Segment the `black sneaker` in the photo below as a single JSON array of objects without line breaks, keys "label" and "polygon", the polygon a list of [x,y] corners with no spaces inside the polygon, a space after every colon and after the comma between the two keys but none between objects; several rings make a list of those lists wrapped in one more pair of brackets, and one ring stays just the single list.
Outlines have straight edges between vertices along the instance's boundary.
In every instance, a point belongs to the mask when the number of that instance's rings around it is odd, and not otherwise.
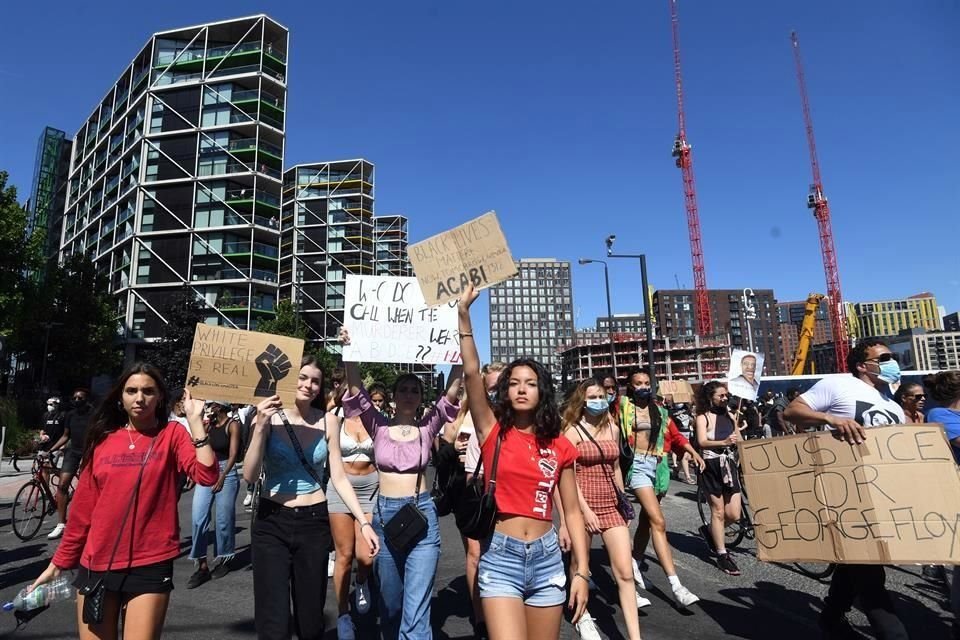
[{"label": "black sneaker", "polygon": [[822,640],[863,640],[864,636],[862,635],[853,628],[845,617],[835,618],[828,618],[823,615],[819,617],[818,623],[821,633]]},{"label": "black sneaker", "polygon": [[729,575],[736,576],[742,575],[739,569],[728,552],[718,555],[717,560],[717,564],[720,569]]},{"label": "black sneaker", "polygon": [[210,577],[213,579],[218,579],[223,577],[227,575],[230,571],[229,567],[228,567],[226,562],[220,562],[210,573]]},{"label": "black sneaker", "polygon": [[473,625],[474,632],[474,636],[475,640],[488,640],[489,636],[488,637],[487,627],[485,622],[480,622]]},{"label": "black sneaker", "polygon": [[189,579],[186,588],[189,589],[193,589],[203,584],[211,579],[211,574],[208,568],[204,567],[196,570]]},{"label": "black sneaker", "polygon": [[711,533],[710,529],[708,525],[701,525],[699,528],[699,533],[704,539],[709,549],[712,553],[716,553],[717,549],[713,539]]},{"label": "black sneaker", "polygon": [[922,576],[927,580],[938,583],[947,583],[947,578],[944,567],[941,565],[924,565],[922,568]]}]

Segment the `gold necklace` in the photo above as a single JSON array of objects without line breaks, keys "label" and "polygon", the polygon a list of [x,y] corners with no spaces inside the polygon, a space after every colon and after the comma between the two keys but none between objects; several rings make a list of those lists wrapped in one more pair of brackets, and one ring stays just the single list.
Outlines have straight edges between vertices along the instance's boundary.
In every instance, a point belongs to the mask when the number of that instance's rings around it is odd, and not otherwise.
[{"label": "gold necklace", "polygon": [[126,427],[126,432],[127,432],[130,443],[128,447],[130,450],[134,450],[137,442],[144,436],[140,432],[136,440],[133,439],[131,433],[132,427],[128,424]]}]

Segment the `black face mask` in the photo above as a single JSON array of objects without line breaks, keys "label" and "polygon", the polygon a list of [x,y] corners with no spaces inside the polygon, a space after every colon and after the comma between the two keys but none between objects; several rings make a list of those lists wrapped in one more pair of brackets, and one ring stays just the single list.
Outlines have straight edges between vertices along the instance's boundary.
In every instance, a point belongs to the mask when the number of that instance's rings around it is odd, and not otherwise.
[{"label": "black face mask", "polygon": [[71,403],[72,407],[77,408],[81,408],[87,404],[87,400],[85,399],[72,398]]},{"label": "black face mask", "polygon": [[632,395],[633,401],[636,403],[644,404],[648,403],[652,396],[652,390],[648,388],[639,388],[633,390]]},{"label": "black face mask", "polygon": [[711,408],[711,411],[717,415],[721,415],[727,413],[728,409],[725,404],[719,406],[714,404]]}]

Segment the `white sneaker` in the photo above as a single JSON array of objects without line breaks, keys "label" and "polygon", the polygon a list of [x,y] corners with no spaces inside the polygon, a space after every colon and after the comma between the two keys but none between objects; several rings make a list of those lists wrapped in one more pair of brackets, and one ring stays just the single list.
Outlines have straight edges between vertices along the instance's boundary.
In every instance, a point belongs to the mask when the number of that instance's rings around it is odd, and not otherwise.
[{"label": "white sneaker", "polygon": [[47,536],[48,539],[52,540],[60,538],[63,534],[66,526],[62,523],[58,523],[54,528]]},{"label": "white sneaker", "polygon": [[581,640],[602,640],[593,618],[589,616],[589,614],[585,612],[584,614],[575,626]]},{"label": "white sneaker", "polygon": [[636,598],[637,608],[644,608],[649,606],[652,604],[650,600],[644,597],[637,593]]},{"label": "white sneaker", "polygon": [[361,583],[356,583],[355,592],[355,604],[357,613],[362,615],[368,613],[370,609],[370,597],[368,581]]},{"label": "white sneaker", "polygon": [[253,496],[252,492],[247,492],[242,503],[243,507],[247,507],[251,506],[253,500]]},{"label": "white sneaker", "polygon": [[674,599],[680,608],[685,608],[699,601],[699,597],[692,593],[685,586],[679,585],[672,588]]},{"label": "white sneaker", "polygon": [[638,589],[645,589],[645,583],[637,560],[633,558],[632,563],[634,580]]}]

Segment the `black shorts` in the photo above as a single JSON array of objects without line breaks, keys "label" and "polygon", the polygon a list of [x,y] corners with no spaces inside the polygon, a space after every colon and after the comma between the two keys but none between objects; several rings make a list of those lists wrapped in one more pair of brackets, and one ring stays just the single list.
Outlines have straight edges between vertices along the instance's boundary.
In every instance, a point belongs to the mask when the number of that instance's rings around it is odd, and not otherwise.
[{"label": "black shorts", "polygon": [[728,496],[741,491],[739,479],[739,474],[735,463],[730,462],[731,469],[732,485],[728,485],[723,482],[723,471],[721,467],[719,458],[707,458],[705,461],[706,466],[703,472],[699,476],[699,483],[707,494],[717,497]]},{"label": "black shorts", "polygon": [[76,476],[82,457],[82,451],[77,449],[69,448],[64,451],[63,459],[60,466],[61,473],[69,473]]},{"label": "black shorts", "polygon": [[173,590],[173,559],[149,565],[120,570],[115,569],[107,572],[94,572],[85,567],[80,566],[73,584],[78,590],[88,585],[93,586],[98,579],[103,579],[107,591],[128,594],[161,593],[168,593]]}]

